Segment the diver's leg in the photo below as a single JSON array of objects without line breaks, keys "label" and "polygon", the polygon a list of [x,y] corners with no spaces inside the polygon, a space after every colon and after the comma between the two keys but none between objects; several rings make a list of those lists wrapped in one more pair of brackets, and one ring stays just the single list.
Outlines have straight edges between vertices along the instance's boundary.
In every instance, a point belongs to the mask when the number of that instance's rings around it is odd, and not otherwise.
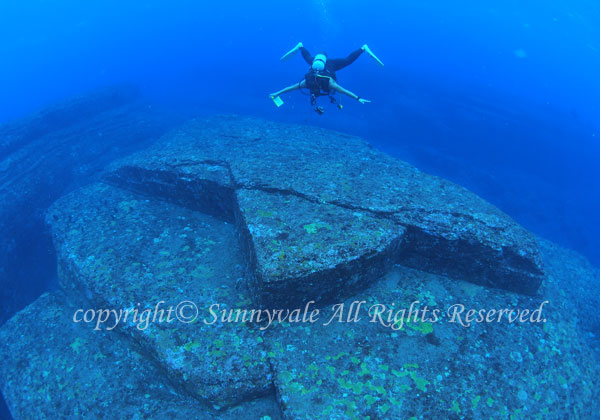
[{"label": "diver's leg", "polygon": [[362,54],[364,50],[361,48],[349,54],[346,58],[340,59],[334,59],[328,60],[335,71],[339,70],[351,64]]},{"label": "diver's leg", "polygon": [[346,65],[348,65],[352,63],[361,55],[364,50],[362,48],[355,51],[350,54],[344,59],[347,63]]},{"label": "diver's leg", "polygon": [[306,62],[311,66],[314,60],[314,59],[310,53],[306,48],[302,47],[301,46],[300,50],[303,57]]}]

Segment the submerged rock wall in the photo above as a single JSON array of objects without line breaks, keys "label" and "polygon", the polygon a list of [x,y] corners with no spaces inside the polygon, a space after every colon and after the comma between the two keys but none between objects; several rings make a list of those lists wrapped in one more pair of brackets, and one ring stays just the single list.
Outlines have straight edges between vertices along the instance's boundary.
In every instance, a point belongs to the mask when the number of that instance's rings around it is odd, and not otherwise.
[{"label": "submerged rock wall", "polygon": [[143,103],[138,90],[128,87],[115,87],[106,89],[50,107],[30,117],[0,127],[0,230],[3,234],[0,238],[0,325],[15,311],[29,303],[45,290],[54,273],[54,257],[50,237],[44,224],[44,213],[50,204],[64,193],[94,180],[108,162],[146,146],[165,132],[176,121],[164,114],[153,110]]}]

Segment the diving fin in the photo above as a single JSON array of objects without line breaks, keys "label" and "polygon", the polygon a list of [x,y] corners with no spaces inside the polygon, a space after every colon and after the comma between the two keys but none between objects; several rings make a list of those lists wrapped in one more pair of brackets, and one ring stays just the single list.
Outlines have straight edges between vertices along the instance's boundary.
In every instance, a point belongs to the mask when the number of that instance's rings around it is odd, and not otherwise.
[{"label": "diving fin", "polygon": [[376,62],[382,66],[384,66],[384,64],[370,49],[367,44],[364,44],[362,47],[363,51],[364,51],[372,57]]},{"label": "diving fin", "polygon": [[282,56],[280,60],[284,61],[290,58],[303,46],[302,42],[299,42],[295,47]]}]

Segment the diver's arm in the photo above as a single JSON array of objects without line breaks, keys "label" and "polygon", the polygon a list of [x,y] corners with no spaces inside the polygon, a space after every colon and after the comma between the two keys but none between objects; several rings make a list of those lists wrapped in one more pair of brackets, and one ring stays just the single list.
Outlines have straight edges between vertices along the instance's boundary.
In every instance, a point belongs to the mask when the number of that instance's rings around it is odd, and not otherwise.
[{"label": "diver's arm", "polygon": [[338,84],[332,79],[330,79],[329,87],[339,92],[359,101],[359,102],[363,104],[367,103],[372,101],[361,98],[357,95],[348,90],[347,90]]},{"label": "diver's arm", "polygon": [[306,84],[305,80],[302,80],[302,81],[293,85],[287,87],[277,92],[270,94],[271,97],[276,97],[282,94],[295,90],[299,89],[304,88]]}]

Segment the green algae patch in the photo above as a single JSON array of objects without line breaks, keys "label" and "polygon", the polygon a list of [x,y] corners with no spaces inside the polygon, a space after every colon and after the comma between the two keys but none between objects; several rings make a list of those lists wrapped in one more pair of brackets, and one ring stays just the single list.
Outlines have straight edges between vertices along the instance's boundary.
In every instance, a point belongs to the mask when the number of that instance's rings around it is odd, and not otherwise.
[{"label": "green algae patch", "polygon": [[315,223],[310,223],[312,224],[307,224],[303,225],[303,227],[307,233],[312,234],[316,234],[318,230],[318,225]]},{"label": "green algae patch", "polygon": [[332,230],[332,226],[327,223],[319,222],[315,222],[317,223],[312,223],[303,225],[304,230],[309,234],[315,234],[321,229],[323,229]]},{"label": "green algae patch", "polygon": [[86,340],[81,339],[81,338],[78,337],[69,345],[72,350],[77,354],[79,354],[82,347],[83,346],[86,344]]},{"label": "green algae patch", "polygon": [[413,381],[414,381],[416,388],[424,392],[426,392],[427,391],[426,386],[431,383],[430,382],[424,378],[418,377],[415,372],[410,372],[410,376]]},{"label": "green algae patch", "polygon": [[396,323],[397,328],[402,324],[402,330],[407,330],[411,332],[416,332],[425,335],[433,333],[434,329],[433,327],[433,323],[425,321],[417,321],[411,320],[403,321],[401,320]]},{"label": "green algae patch", "polygon": [[195,341],[193,342],[189,342],[184,345],[184,349],[187,351],[192,351],[202,346],[202,343]]},{"label": "green algae patch", "polygon": [[365,402],[370,406],[374,404],[374,403],[379,400],[377,399],[371,395],[365,395],[364,398]]},{"label": "green algae patch", "polygon": [[460,414],[461,410],[460,409],[459,403],[455,400],[453,401],[452,402],[451,411],[455,412],[456,414]]},{"label": "green algae patch", "polygon": [[198,279],[205,279],[209,278],[213,276],[213,272],[211,268],[201,265],[197,267],[191,272],[191,276]]}]

